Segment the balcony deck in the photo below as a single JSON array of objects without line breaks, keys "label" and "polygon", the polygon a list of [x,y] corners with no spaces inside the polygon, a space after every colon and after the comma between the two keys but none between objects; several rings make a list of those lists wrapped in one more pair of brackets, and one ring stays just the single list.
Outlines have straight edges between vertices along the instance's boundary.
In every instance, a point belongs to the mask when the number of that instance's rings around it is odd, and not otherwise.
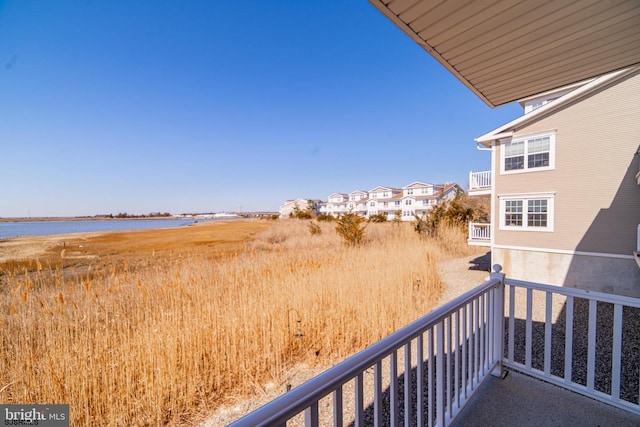
[{"label": "balcony deck", "polygon": [[491,377],[483,384],[474,397],[459,415],[454,424],[455,426],[482,427],[490,425],[495,427],[528,426],[619,426],[640,426],[640,417],[629,412],[595,400],[551,384],[511,370],[505,379]]}]

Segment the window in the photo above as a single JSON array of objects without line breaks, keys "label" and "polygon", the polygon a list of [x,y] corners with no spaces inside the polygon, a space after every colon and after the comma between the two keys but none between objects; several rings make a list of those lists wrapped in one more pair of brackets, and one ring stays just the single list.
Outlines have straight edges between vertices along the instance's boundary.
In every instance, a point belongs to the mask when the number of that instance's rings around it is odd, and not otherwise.
[{"label": "window", "polygon": [[413,189],[408,189],[407,191],[407,195],[413,195]]},{"label": "window", "polygon": [[406,199],[405,201],[405,205],[412,205],[412,200],[410,199]]},{"label": "window", "polygon": [[522,206],[523,200],[506,200],[504,214],[505,212],[505,226],[522,226]]},{"label": "window", "polygon": [[400,206],[401,204],[401,203],[399,200],[394,202],[395,206]]},{"label": "window", "polygon": [[509,173],[522,172],[536,170],[546,170],[554,168],[555,135],[549,134],[516,140],[503,144],[501,168],[503,173]]},{"label": "window", "polygon": [[541,99],[537,100],[531,101],[525,104],[525,114],[543,106],[548,101]]},{"label": "window", "polygon": [[375,207],[376,204],[375,201],[371,201],[369,204],[369,206],[374,207]]},{"label": "window", "polygon": [[511,196],[500,196],[500,228],[506,230],[539,231],[553,231],[553,216],[554,194],[533,194],[535,195]]},{"label": "window", "polygon": [[533,200],[527,200],[527,208],[528,227],[547,227],[548,217],[548,201],[545,199],[535,199]]},{"label": "window", "polygon": [[388,202],[384,202],[383,205],[385,208],[388,207]]}]

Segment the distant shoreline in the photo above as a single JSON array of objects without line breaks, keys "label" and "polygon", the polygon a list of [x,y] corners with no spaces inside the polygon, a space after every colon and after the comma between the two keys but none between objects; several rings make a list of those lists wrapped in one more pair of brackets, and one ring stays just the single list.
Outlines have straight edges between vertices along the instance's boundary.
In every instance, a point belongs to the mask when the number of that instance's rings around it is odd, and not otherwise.
[{"label": "distant shoreline", "polygon": [[90,217],[0,217],[0,223],[5,222],[34,222],[57,221],[81,221],[104,220],[132,220],[171,219],[179,219],[179,217],[173,216],[165,216],[125,217],[118,218],[107,216],[92,216]]},{"label": "distant shoreline", "polygon": [[258,211],[254,212],[244,212],[240,213],[234,212],[211,214],[207,213],[203,214],[185,214],[188,216],[179,215],[161,216],[133,216],[121,217],[106,215],[67,217],[0,217],[0,223],[17,222],[75,221],[111,220],[145,220],[178,219],[201,220],[216,218],[222,219],[227,218],[242,218],[246,219],[253,218],[266,218],[274,215],[278,215],[278,212],[264,211]]}]

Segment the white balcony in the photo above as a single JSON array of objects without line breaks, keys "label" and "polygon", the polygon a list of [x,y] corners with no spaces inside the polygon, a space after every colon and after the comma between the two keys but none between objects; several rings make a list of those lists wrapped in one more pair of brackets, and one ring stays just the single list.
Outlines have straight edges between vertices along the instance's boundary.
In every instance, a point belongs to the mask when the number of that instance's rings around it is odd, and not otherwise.
[{"label": "white balcony", "polygon": [[470,172],[469,177],[469,195],[482,195],[491,193],[491,182],[492,176],[491,171],[483,171],[481,172]]},{"label": "white balcony", "polygon": [[468,243],[469,245],[484,246],[490,246],[491,242],[491,224],[487,223],[469,223],[469,232]]}]

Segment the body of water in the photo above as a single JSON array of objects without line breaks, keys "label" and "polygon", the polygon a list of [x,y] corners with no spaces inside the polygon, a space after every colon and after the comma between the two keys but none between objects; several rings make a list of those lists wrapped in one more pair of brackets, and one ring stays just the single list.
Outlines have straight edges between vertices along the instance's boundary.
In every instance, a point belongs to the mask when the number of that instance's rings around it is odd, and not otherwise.
[{"label": "body of water", "polygon": [[177,227],[188,225],[198,221],[216,221],[210,220],[180,219],[172,218],[170,219],[130,219],[96,220],[42,221],[8,222],[0,222],[0,239],[27,236],[40,236],[88,232],[114,231],[148,229]]}]

